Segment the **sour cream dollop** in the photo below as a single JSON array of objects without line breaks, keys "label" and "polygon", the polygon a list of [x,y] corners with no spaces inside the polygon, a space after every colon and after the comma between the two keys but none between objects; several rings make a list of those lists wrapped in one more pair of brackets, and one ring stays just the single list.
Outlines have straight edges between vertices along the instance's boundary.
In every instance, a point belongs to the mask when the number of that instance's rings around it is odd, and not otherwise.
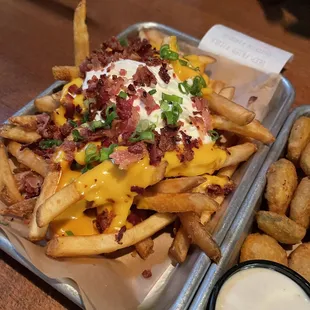
[{"label": "sour cream dollop", "polygon": [[252,268],[240,271],[229,278],[225,283],[221,289],[218,296],[215,310],[298,310],[310,310],[310,299],[300,286],[288,277],[274,270],[263,268]]},{"label": "sour cream dollop", "polygon": [[[172,68],[168,70],[168,73],[171,78],[168,84],[163,81],[159,75],[160,66],[146,66],[154,75],[156,77],[157,83],[154,87],[150,87],[142,86],[143,89],[148,92],[151,90],[155,89],[156,93],[152,95],[156,103],[159,105],[162,98],[162,93],[170,95],[175,95],[182,98],[183,100],[181,107],[183,111],[178,119],[184,124],[179,128],[194,139],[199,138],[199,133],[196,127],[191,124],[189,117],[194,115],[195,109],[190,95],[183,94],[179,89],[178,84],[181,82],[174,73]],[[91,79],[94,75],[99,79],[101,75],[105,74],[109,76],[115,75],[120,76],[125,79],[124,85],[127,86],[133,83],[133,76],[140,65],[145,66],[147,65],[144,63],[127,59],[123,59],[113,63],[100,70],[92,70],[87,72],[82,88],[87,90],[88,86],[87,81]],[[156,126],[155,130],[159,132],[161,128],[165,127],[165,123],[161,116],[161,109],[154,110],[150,115],[148,115],[144,105],[139,98],[134,101],[133,105],[140,107],[139,113],[140,115],[140,120],[147,120],[155,124]],[[205,144],[212,142],[211,138],[207,134],[202,142]],[[122,69],[126,70],[126,74],[121,76],[119,71]],[[101,120],[100,110],[96,116],[96,120]],[[108,68],[110,69],[108,73]]]}]

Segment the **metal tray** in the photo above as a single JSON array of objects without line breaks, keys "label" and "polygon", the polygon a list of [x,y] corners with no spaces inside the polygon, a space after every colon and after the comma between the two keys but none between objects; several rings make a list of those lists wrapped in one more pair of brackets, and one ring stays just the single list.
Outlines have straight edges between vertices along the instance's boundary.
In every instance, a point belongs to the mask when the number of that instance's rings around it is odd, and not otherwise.
[{"label": "metal tray", "polygon": [[[196,248],[189,256],[184,264],[174,267],[170,266],[163,274],[144,300],[140,307],[142,309],[184,309],[188,307],[203,278],[211,264],[211,262],[207,256]],[[226,199],[225,203],[228,207],[214,230],[214,236],[216,241],[221,244],[231,225],[237,213],[264,161],[269,151],[270,147],[260,144],[259,149],[255,155],[245,164],[240,167],[233,177],[234,181],[239,184],[235,192]],[[288,80],[282,77],[278,87],[270,103],[270,111],[262,123],[276,136],[288,114],[289,109],[295,97],[295,92]],[[63,282],[58,282],[45,276],[41,273],[18,253],[14,249],[7,240],[5,236],[0,234],[0,248],[6,252],[81,307],[84,307],[76,287],[66,280]],[[199,40],[169,27],[159,24],[150,22],[133,25],[117,36],[119,38],[136,36],[141,29],[156,29],[169,35],[176,35],[181,43],[197,47],[199,43]],[[33,101],[14,115],[21,115],[33,112]],[[62,82],[57,82],[40,95],[52,93],[55,88],[61,87]]]},{"label": "metal tray", "polygon": [[310,105],[307,105],[296,108],[287,119],[269,153],[258,175],[241,207],[230,228],[221,246],[221,249],[223,257],[218,265],[212,264],[208,271],[191,304],[190,309],[205,309],[211,292],[213,287],[219,279],[221,275],[238,261],[240,249],[246,237],[251,231],[255,214],[260,208],[266,183],[266,173],[271,164],[276,161],[281,157],[285,155],[286,148],[289,135],[294,122],[303,115],[310,116]]}]

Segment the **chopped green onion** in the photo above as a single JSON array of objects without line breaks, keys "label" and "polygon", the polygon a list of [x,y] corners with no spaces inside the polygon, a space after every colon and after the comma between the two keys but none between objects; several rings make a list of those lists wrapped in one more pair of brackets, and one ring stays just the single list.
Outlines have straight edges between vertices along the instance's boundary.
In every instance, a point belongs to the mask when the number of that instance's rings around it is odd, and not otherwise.
[{"label": "chopped green onion", "polygon": [[72,134],[74,142],[77,142],[83,140],[84,138],[82,137],[77,129],[74,129],[72,132]]},{"label": "chopped green onion", "polygon": [[185,95],[189,94],[189,86],[185,80],[183,83],[179,83],[178,86],[179,91],[183,94],[187,94]]},{"label": "chopped green onion", "polygon": [[184,103],[183,102],[183,98],[175,95],[171,95],[163,93],[162,94],[162,100],[169,101],[167,102],[172,102],[180,104]]},{"label": "chopped green onion", "polygon": [[68,120],[70,121],[68,121],[71,126],[75,128],[78,126],[76,122],[70,119]]},{"label": "chopped green onion", "polygon": [[153,89],[148,92],[150,95],[154,95],[157,91],[156,89]]},{"label": "chopped green onion", "polygon": [[92,169],[91,165],[89,164],[85,165],[81,170],[82,175],[83,174],[87,172],[87,171]]},{"label": "chopped green onion", "polygon": [[116,112],[116,106],[117,105],[113,104],[107,107],[105,112],[106,116],[105,125],[108,127],[110,127],[112,123],[112,121],[118,117],[117,113]]},{"label": "chopped green onion", "polygon": [[180,64],[183,66],[187,66],[188,64],[188,62],[184,60],[180,59],[179,60]]},{"label": "chopped green onion", "polygon": [[152,142],[154,141],[155,137],[153,131],[156,127],[156,124],[153,123],[148,121],[149,120],[143,119],[145,120],[141,120],[137,126],[135,131],[128,140],[131,142],[146,141],[151,143]]},{"label": "chopped green onion", "polygon": [[55,146],[60,146],[63,142],[60,140],[52,139],[48,139],[50,140],[41,140],[39,143],[39,147],[42,149],[46,149],[53,148]]},{"label": "chopped green onion", "polygon": [[82,123],[85,123],[89,121],[89,113],[87,110],[83,115],[82,119]]},{"label": "chopped green onion", "polygon": [[65,231],[66,235],[69,236],[74,236],[73,232],[71,231]]},{"label": "chopped green onion", "polygon": [[94,144],[90,144],[86,147],[85,152],[85,163],[88,164],[99,160],[99,155],[97,146]]},{"label": "chopped green onion", "polygon": [[162,59],[173,60],[177,60],[179,58],[179,54],[177,52],[171,51],[168,44],[165,44],[161,46],[160,51],[160,56]]},{"label": "chopped green onion", "polygon": [[128,43],[127,38],[123,37],[124,38],[120,38],[119,41],[120,45],[124,47],[128,46]]},{"label": "chopped green onion", "polygon": [[211,138],[212,141],[217,141],[220,137],[219,133],[217,131],[213,130],[208,130],[208,134]]},{"label": "chopped green onion", "polygon": [[95,129],[103,128],[105,126],[105,122],[104,122],[100,120],[96,121],[97,120],[93,121],[90,124],[90,129],[93,131],[97,130]]},{"label": "chopped green onion", "polygon": [[128,95],[126,95],[128,94],[123,91],[121,91],[118,96],[123,99],[126,99]]},{"label": "chopped green onion", "polygon": [[179,104],[175,102],[168,103],[167,101],[163,101],[161,102],[162,118],[166,120],[167,124],[168,125],[172,126],[176,126],[180,115],[183,111],[183,110]]},{"label": "chopped green onion", "polygon": [[107,148],[102,148],[100,151],[100,159],[99,157],[100,162],[102,162],[109,159],[109,157],[113,152],[115,148],[118,145],[116,144],[112,144]]}]

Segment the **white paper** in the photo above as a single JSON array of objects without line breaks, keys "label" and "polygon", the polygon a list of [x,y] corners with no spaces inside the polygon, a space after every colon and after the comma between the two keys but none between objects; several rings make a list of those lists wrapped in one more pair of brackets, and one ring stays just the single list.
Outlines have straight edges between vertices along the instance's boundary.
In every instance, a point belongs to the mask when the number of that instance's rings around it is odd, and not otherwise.
[{"label": "white paper", "polygon": [[259,70],[268,73],[280,73],[287,62],[293,60],[293,54],[260,41],[234,30],[222,25],[215,25],[208,31],[200,42],[199,48],[205,51],[228,58],[242,64]]}]

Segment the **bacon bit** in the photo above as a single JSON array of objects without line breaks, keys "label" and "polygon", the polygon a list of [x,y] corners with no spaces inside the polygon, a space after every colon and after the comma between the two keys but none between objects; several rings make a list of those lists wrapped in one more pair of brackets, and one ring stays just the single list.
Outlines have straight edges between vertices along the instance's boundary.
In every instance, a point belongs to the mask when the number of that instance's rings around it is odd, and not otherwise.
[{"label": "bacon bit", "polygon": [[43,137],[41,138],[50,139],[57,139],[61,140],[63,138],[59,127],[55,125],[53,121],[51,120],[50,116],[44,113],[43,114],[37,115],[37,132]]},{"label": "bacon bit", "polygon": [[171,77],[169,76],[168,72],[167,68],[166,70],[167,65],[166,63],[162,63],[162,65],[159,71],[159,75],[163,81],[167,84],[169,83]]},{"label": "bacon bit", "polygon": [[109,72],[113,69],[115,68],[115,64],[113,63],[107,68],[107,72]]},{"label": "bacon bit", "polygon": [[104,210],[101,214],[97,215],[96,220],[94,220],[95,224],[96,227],[99,232],[99,233],[103,233],[111,224],[112,221],[115,216],[115,214],[106,210]]},{"label": "bacon bit", "polygon": [[145,106],[145,109],[147,113],[147,115],[149,115],[154,111],[158,109],[160,109],[160,107],[155,101],[152,95],[151,95],[147,92],[142,89],[139,89],[138,92],[140,96],[140,99]]},{"label": "bacon bit", "polygon": [[113,159],[115,164],[118,165],[119,165],[119,169],[124,170],[126,170],[130,164],[137,162],[143,158],[144,157],[144,153],[142,154],[137,154],[129,152],[128,149],[126,150],[118,150],[114,152],[110,155],[110,158]]},{"label": "bacon bit", "polygon": [[150,87],[152,85],[156,85],[157,83],[157,81],[155,75],[145,66],[140,65],[137,69],[136,73],[133,76],[134,85],[138,86],[146,86]]},{"label": "bacon bit", "polygon": [[143,194],[145,189],[141,187],[137,186],[131,186],[131,192],[134,192],[140,195],[141,195]]},{"label": "bacon bit", "polygon": [[69,102],[65,102],[64,105],[65,110],[65,114],[64,115],[66,119],[73,119],[75,111],[75,106],[74,104]]},{"label": "bacon bit", "polygon": [[199,142],[196,138],[192,140],[191,136],[187,135],[182,131],[180,131],[182,138],[184,148],[182,153],[178,153],[178,157],[181,163],[182,162],[186,162],[191,161],[194,157],[194,153],[193,149],[194,147],[198,149],[199,147]]},{"label": "bacon bit", "polygon": [[235,188],[235,184],[231,183],[224,185],[223,189],[221,186],[214,184],[208,185],[206,189],[206,193],[210,196],[213,197],[222,196],[222,195],[226,196],[232,192]]},{"label": "bacon bit", "polygon": [[212,118],[206,101],[202,98],[194,97],[194,107],[199,111],[194,113],[196,115],[200,113],[201,117],[198,116],[190,117],[190,119],[192,122],[197,128],[199,132],[200,138],[202,140],[203,140],[208,131],[213,129],[212,122]]},{"label": "bacon bit", "polygon": [[252,105],[258,98],[257,96],[251,96],[248,101],[247,105],[248,107]]},{"label": "bacon bit", "polygon": [[74,85],[70,85],[70,88],[69,86],[68,91],[71,95],[75,95],[83,93],[82,92],[82,88],[77,86],[76,84],[72,84]]},{"label": "bacon bit", "polygon": [[147,151],[146,146],[143,142],[139,142],[135,143],[135,144],[128,147],[128,151],[131,153],[136,154],[146,154]]},{"label": "bacon bit", "polygon": [[130,213],[127,218],[127,221],[130,223],[135,226],[136,225],[140,223],[146,219],[147,219],[149,215],[149,211],[147,210],[138,209],[134,206],[132,207],[131,208]]},{"label": "bacon bit", "polygon": [[152,273],[150,269],[147,269],[142,272],[142,276],[146,279],[152,277]]},{"label": "bacon bit", "polygon": [[130,95],[134,95],[136,92],[136,90],[133,84],[129,84],[127,89],[127,93]]},{"label": "bacon bit", "polygon": [[127,72],[125,69],[120,69],[120,72],[119,72],[121,76],[126,76]]},{"label": "bacon bit", "polygon": [[75,143],[72,141],[67,140],[59,147],[64,151],[65,155],[65,159],[70,162],[73,161],[74,157],[74,153],[76,148]]},{"label": "bacon bit", "polygon": [[117,234],[115,234],[115,239],[117,243],[122,244],[121,242],[120,242],[123,237],[123,235],[126,231],[126,227],[124,224],[124,227],[123,225]]},{"label": "bacon bit", "polygon": [[14,175],[19,191],[26,194],[25,197],[27,199],[38,196],[40,193],[41,187],[43,183],[43,178],[39,175],[31,171],[27,171],[25,172],[21,172]]}]

